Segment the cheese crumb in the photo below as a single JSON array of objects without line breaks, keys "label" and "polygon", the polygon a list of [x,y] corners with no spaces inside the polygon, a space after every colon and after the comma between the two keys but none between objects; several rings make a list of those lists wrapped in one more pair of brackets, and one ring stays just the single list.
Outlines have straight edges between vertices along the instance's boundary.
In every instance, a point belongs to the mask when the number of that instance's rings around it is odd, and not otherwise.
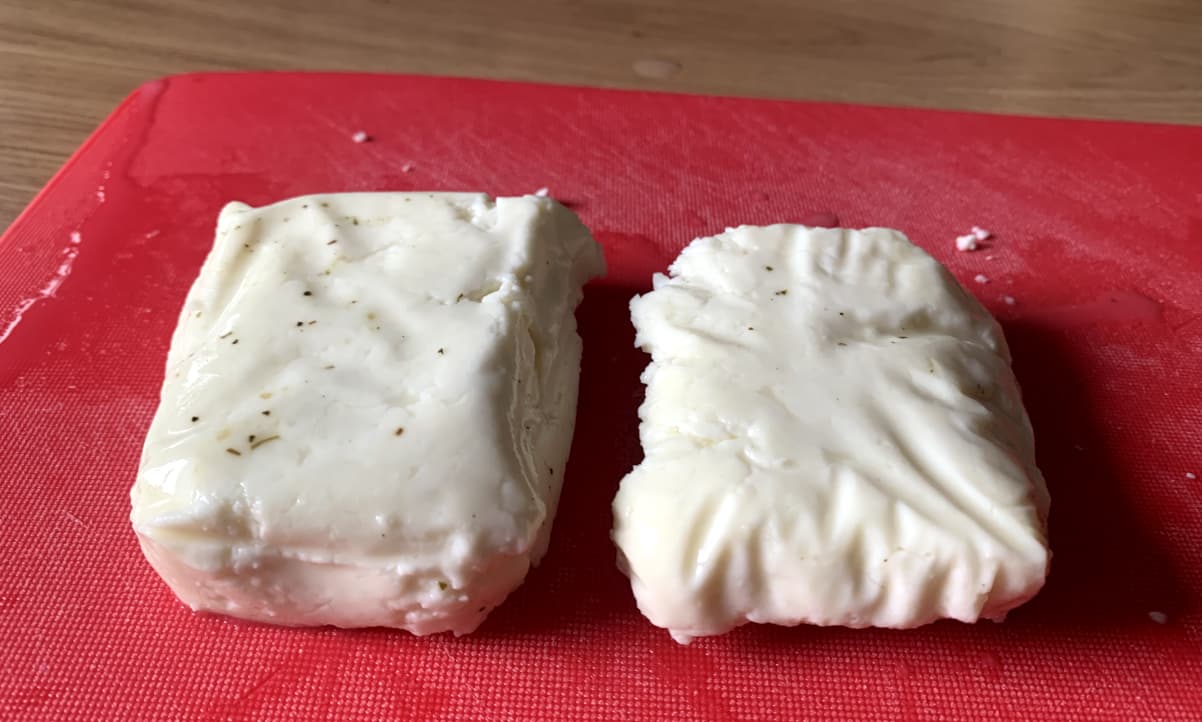
[{"label": "cheese crumb", "polygon": [[413,171],[415,167],[415,163],[411,162],[405,162],[401,167],[401,172],[408,173]]},{"label": "cheese crumb", "polygon": [[1148,616],[1150,620],[1157,624],[1166,624],[1168,620],[1167,614],[1159,611],[1149,611]]},{"label": "cheese crumb", "polygon": [[364,143],[370,140],[370,138],[366,132],[362,130],[359,130],[352,135],[352,141],[356,143]]},{"label": "cheese crumb", "polygon": [[1007,305],[1012,306],[1016,304],[1016,299],[1011,296],[1007,295],[1002,297],[1003,302]]},{"label": "cheese crumb", "polygon": [[534,191],[533,195],[540,197],[549,197],[549,189],[546,187],[542,187]]},{"label": "cheese crumb", "polygon": [[978,250],[978,239],[974,234],[960,235],[956,238],[955,243],[957,250],[963,252]]},{"label": "cheese crumb", "polygon": [[974,277],[974,281],[978,283],[983,284],[989,283],[989,278],[983,274],[978,274]]},{"label": "cheese crumb", "polygon": [[977,240],[982,241],[987,240],[992,237],[993,234],[989,231],[978,226],[973,226],[971,230],[972,236]]},{"label": "cheese crumb", "polygon": [[1197,479],[1197,475],[1195,473],[1191,472],[1187,472],[1185,475],[1186,479],[1192,480],[1196,480]]}]

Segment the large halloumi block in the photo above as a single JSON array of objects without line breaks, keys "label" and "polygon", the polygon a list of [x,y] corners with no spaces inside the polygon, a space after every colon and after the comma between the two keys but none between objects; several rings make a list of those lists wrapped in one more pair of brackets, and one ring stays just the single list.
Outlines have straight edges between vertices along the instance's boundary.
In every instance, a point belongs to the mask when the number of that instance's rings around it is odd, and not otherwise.
[{"label": "large halloumi block", "polygon": [[367,193],[301,197],[258,209],[234,202],[221,211],[215,244],[186,300],[169,352],[160,406],[149,429],[132,497],[132,523],[146,557],[177,595],[193,608],[286,625],[391,626],[417,633],[470,632],[516,587],[547,547],[574,426],[581,345],[572,315],[587,279],[604,271],[600,249],[572,212],[546,197],[490,198],[481,194]]},{"label": "large halloumi block", "polygon": [[614,538],[641,612],[680,641],[722,633],[747,622],[906,628],[944,619],[997,619],[1035,594],[1045,582],[1050,557],[1045,533],[1049,501],[1044,480],[1035,465],[1032,433],[999,326],[942,266],[896,231],[824,229],[779,225],[738,228],[691,243],[649,293],[631,301],[638,345],[651,354],[640,434],[646,457],[622,482],[614,503]]}]

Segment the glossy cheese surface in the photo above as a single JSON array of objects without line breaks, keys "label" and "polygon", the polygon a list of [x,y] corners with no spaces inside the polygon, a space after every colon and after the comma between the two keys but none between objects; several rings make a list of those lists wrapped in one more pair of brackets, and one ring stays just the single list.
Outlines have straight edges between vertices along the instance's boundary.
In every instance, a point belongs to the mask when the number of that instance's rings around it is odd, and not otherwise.
[{"label": "glossy cheese surface", "polygon": [[301,197],[257,209],[233,202],[221,212],[214,246],[186,301],[170,348],[161,402],[148,434],[132,499],[132,522],[147,557],[180,598],[192,607],[267,622],[295,625],[392,626],[418,633],[469,632],[516,587],[545,551],[573,431],[581,345],[572,315],[585,281],[604,270],[600,249],[573,214],[555,201],[531,196],[493,199],[481,194],[365,193]]}]

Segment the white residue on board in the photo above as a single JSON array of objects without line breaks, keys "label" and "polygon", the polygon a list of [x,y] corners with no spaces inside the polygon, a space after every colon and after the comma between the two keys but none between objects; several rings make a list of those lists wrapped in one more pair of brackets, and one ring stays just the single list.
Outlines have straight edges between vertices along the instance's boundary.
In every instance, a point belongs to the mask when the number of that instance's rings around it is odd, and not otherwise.
[{"label": "white residue on board", "polygon": [[0,343],[4,342],[18,325],[27,311],[41,300],[54,297],[60,287],[71,272],[73,264],[79,252],[82,237],[79,231],[72,231],[69,235],[69,244],[61,253],[62,259],[58,267],[53,275],[35,296],[24,299],[17,304],[10,319],[0,332]]}]

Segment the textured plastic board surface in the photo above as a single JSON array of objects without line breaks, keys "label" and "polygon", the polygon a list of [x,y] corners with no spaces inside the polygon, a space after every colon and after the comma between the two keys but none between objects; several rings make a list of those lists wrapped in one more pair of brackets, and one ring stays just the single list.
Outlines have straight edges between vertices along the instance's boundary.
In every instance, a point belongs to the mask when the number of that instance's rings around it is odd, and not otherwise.
[{"label": "textured plastic board surface", "polygon": [[[105,123],[0,241],[0,478],[5,490],[0,531],[0,716],[9,719],[831,719],[1202,719],[1202,484],[1198,433],[1202,413],[1202,129],[651,94],[413,77],[251,74],[182,76],[141,87]],[[419,638],[387,630],[279,629],[193,614],[177,602],[143,559],[127,522],[129,489],[157,395],[169,333],[208,246],[218,209],[231,198],[259,204],[314,191],[439,189],[518,194],[544,187],[574,207],[606,247],[612,273],[590,286],[578,315],[586,345],[577,434],[549,557],[474,636]],[[639,457],[636,411],[645,356],[633,348],[626,304],[686,241],[734,224],[805,220],[828,214],[851,226],[897,226],[943,261],[999,316],[1010,338],[1052,494],[1053,572],[1046,590],[1002,625],[943,623],[907,632],[754,626],[681,648],[638,615],[608,538],[609,502],[620,478]],[[982,251],[957,254],[952,241],[975,224],[997,233]]]}]

